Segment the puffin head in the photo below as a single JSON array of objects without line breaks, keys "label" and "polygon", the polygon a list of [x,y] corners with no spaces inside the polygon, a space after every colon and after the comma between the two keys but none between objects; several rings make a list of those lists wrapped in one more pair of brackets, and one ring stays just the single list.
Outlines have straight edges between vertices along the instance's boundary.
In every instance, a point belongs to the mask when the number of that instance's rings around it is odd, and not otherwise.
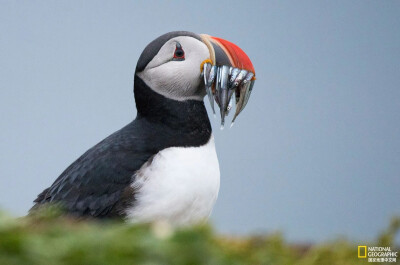
[{"label": "puffin head", "polygon": [[[236,45],[223,39],[203,34],[199,35],[191,32],[183,31],[173,31],[165,34],[157,38],[147,45],[140,57],[137,64],[135,74],[135,81],[138,77],[154,92],[174,101],[186,101],[191,100],[202,101],[207,92],[214,111],[213,101],[215,100],[221,109],[221,118],[225,117],[229,111],[229,102],[235,92],[237,105],[242,94],[242,105],[244,105],[246,90],[249,90],[251,83],[254,83],[254,68],[248,56]],[[246,89],[240,89],[247,82]],[[135,96],[139,92],[135,91]]]}]

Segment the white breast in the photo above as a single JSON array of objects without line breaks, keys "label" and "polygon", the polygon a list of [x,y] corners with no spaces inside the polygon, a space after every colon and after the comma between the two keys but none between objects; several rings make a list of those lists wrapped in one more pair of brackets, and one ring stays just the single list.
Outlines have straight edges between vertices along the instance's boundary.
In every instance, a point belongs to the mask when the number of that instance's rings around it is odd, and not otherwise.
[{"label": "white breast", "polygon": [[165,149],[154,156],[153,160],[143,165],[141,169],[136,173],[135,180],[133,187],[137,192],[135,196],[136,201],[134,207],[128,211],[128,217],[135,222],[148,222],[160,220],[164,220],[177,225],[192,224],[207,219],[211,213],[214,204],[217,198],[220,184],[220,174],[218,161],[215,148],[213,135],[205,146],[198,147],[173,147]]}]

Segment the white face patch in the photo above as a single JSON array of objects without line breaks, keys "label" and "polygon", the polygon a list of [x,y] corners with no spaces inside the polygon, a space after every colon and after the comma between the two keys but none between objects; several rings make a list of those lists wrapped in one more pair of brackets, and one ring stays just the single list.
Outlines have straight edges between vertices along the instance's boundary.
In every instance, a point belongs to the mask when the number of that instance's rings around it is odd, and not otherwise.
[{"label": "white face patch", "polygon": [[[149,87],[158,93],[163,95],[169,98],[181,101],[189,99],[202,100],[205,95],[205,91],[201,76],[200,67],[201,63],[210,57],[209,51],[206,45],[202,42],[192,37],[186,36],[180,36],[168,40],[161,48],[157,54],[148,64],[145,69],[137,74]],[[177,42],[180,44],[185,54],[185,59],[181,61],[173,60]]]}]

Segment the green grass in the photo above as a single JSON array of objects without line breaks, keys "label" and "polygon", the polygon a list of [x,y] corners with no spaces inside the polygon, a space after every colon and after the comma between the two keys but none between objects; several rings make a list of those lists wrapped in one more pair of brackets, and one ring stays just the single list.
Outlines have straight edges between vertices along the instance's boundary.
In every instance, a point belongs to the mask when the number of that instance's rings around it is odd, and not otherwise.
[{"label": "green grass", "polygon": [[[62,217],[56,209],[47,209],[39,212],[34,216],[16,219],[0,213],[0,265],[33,265],[40,264],[53,265],[76,264],[94,265],[117,264],[127,265],[138,264],[154,265],[159,264],[172,264],[176,265],[193,264],[221,265],[226,264],[260,264],[287,265],[291,264],[306,265],[332,265],[375,264],[379,263],[369,263],[364,259],[357,259],[357,245],[348,240],[339,240],[311,246],[290,244],[286,242],[280,234],[266,236],[240,237],[230,237],[218,235],[210,226],[201,226],[173,231],[168,225],[162,223],[150,225],[134,225],[117,222],[101,223],[90,221],[76,221]],[[384,246],[393,246],[394,238],[400,227],[400,218],[394,218],[389,226],[376,241],[364,244]]]}]

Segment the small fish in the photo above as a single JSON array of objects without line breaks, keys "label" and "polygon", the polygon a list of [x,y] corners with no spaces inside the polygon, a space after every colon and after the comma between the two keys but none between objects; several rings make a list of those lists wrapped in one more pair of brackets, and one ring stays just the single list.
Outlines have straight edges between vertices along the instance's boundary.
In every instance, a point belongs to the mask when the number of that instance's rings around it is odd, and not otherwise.
[{"label": "small fish", "polygon": [[[235,103],[235,100],[233,96],[232,97],[233,92],[232,94],[231,92],[230,97],[229,103],[227,109],[226,116],[228,116],[230,111],[233,107]],[[232,91],[234,90],[229,90]],[[229,98],[229,93],[228,96]]]},{"label": "small fish", "polygon": [[209,86],[213,86],[212,85],[215,79],[216,75],[217,68],[215,65],[211,67],[209,78],[207,82],[208,82]]},{"label": "small fish", "polygon": [[221,121],[221,128],[224,129],[225,117],[229,114],[233,107],[233,105],[236,105],[236,109],[231,126],[232,126],[237,117],[246,106],[250,97],[254,84],[254,73],[241,69],[224,65],[220,66],[212,65],[206,62],[202,73],[209,101],[214,114],[215,116],[214,99],[220,109]]},{"label": "small fish", "polygon": [[243,82],[246,83],[252,80],[252,79],[254,75],[252,72],[248,72],[250,73],[247,73],[246,77],[244,78]]},{"label": "small fish", "polygon": [[239,87],[239,99],[236,105],[236,111],[233,118],[232,122],[234,122],[237,117],[243,109],[244,107],[243,108],[246,92],[249,88],[250,87],[250,83],[248,82],[246,83],[242,82]]},{"label": "small fish", "polygon": [[219,94],[220,107],[221,121],[221,125],[224,125],[227,107],[229,102],[228,93],[228,85],[229,71],[229,67],[224,65],[225,66],[220,67],[219,85],[219,90],[218,94]]},{"label": "small fish", "polygon": [[240,86],[239,85],[246,76],[248,72],[248,71],[245,70],[241,70],[237,76],[234,81],[234,85],[236,86]]},{"label": "small fish", "polygon": [[214,99],[212,91],[212,86],[215,76],[215,67],[208,63],[205,63],[203,66],[203,74],[205,86],[208,97],[213,113],[214,114],[215,114],[214,101]]},{"label": "small fish", "polygon": [[231,74],[229,81],[229,87],[230,89],[236,87],[234,84],[235,84],[234,82],[236,78],[240,71],[240,69],[238,68],[233,68]]},{"label": "small fish", "polygon": [[243,106],[242,109],[244,109],[245,108],[250,97],[250,95],[252,91],[255,81],[256,80],[252,80],[250,84],[250,86],[248,90],[247,89],[246,93]]}]

